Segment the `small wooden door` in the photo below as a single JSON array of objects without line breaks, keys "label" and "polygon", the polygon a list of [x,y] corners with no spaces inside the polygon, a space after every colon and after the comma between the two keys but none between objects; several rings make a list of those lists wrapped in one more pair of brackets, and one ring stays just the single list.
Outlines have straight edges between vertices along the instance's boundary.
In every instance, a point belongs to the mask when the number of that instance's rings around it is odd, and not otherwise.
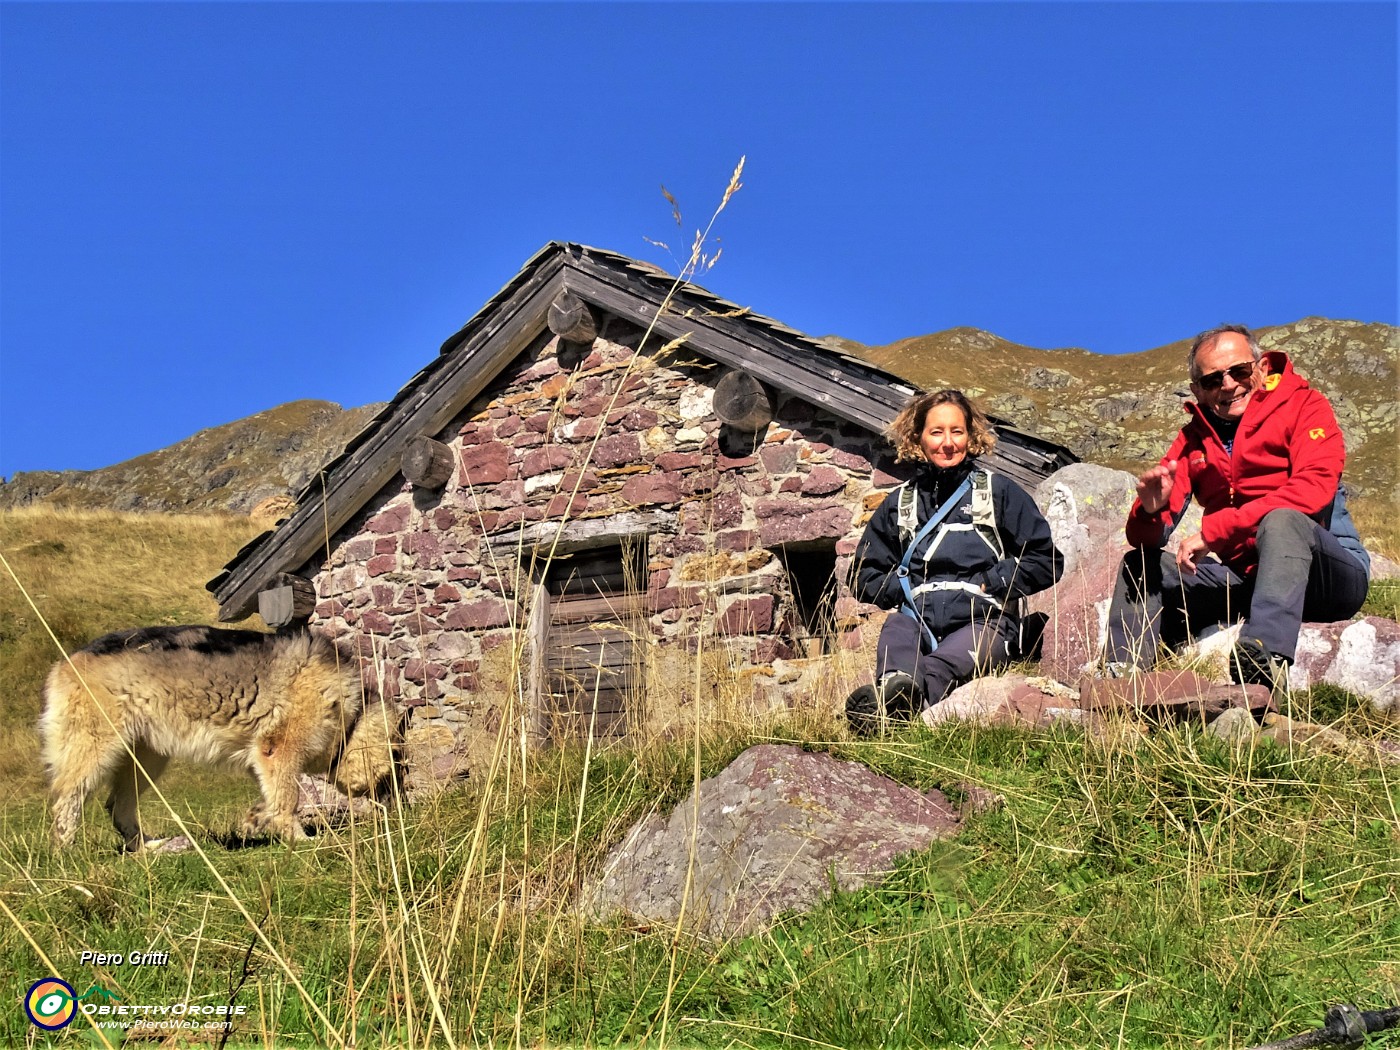
[{"label": "small wooden door", "polygon": [[631,545],[614,545],[555,557],[545,574],[542,589],[548,600],[548,626],[543,649],[544,729],[555,740],[586,739],[590,733],[599,740],[623,737],[643,681],[641,662],[644,647],[637,642],[643,629],[641,596],[645,590],[645,561],[634,557]]}]

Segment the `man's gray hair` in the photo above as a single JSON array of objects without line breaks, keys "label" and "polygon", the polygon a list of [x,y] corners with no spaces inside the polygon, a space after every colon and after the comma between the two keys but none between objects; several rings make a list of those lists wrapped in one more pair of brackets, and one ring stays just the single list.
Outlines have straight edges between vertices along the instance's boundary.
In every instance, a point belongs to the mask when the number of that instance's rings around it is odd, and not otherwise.
[{"label": "man's gray hair", "polygon": [[1188,373],[1192,382],[1201,377],[1196,364],[1197,354],[1202,348],[1211,344],[1220,336],[1226,333],[1242,334],[1246,339],[1256,364],[1261,360],[1262,352],[1255,334],[1244,325],[1234,324],[1223,324],[1198,334],[1192,342],[1188,355]]}]

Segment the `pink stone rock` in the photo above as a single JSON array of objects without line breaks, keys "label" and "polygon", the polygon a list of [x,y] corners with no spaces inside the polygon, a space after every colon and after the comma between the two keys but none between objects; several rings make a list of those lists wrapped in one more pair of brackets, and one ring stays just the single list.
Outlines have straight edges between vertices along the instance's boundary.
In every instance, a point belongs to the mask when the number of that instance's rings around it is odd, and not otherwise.
[{"label": "pink stone rock", "polygon": [[595,446],[591,465],[601,469],[606,469],[642,462],[640,440],[636,434],[619,434],[603,438]]},{"label": "pink stone rock", "polygon": [[1290,674],[1290,686],[1298,690],[1320,682],[1327,682],[1368,698],[1376,712],[1400,715],[1400,623],[1376,616],[1367,616],[1360,620],[1328,624],[1305,624],[1300,634],[1296,659]]},{"label": "pink stone rock", "polygon": [[1191,671],[1178,670],[1141,673],[1119,679],[1085,678],[1080,685],[1081,704],[1087,710],[1097,711],[1116,710],[1131,712],[1153,722],[1212,721],[1230,707],[1246,707],[1258,718],[1276,709],[1268,689],[1263,686],[1221,685]]},{"label": "pink stone rock", "polygon": [[682,495],[683,477],[678,473],[652,472],[631,477],[623,484],[622,495],[624,502],[634,505],[663,504],[674,504],[680,502]]},{"label": "pink stone rock", "polygon": [[492,485],[506,480],[509,475],[512,453],[510,445],[499,441],[493,441],[476,447],[468,454],[464,451],[462,458],[462,473],[463,483],[475,486]]},{"label": "pink stone rock", "polygon": [[848,470],[867,472],[872,470],[872,463],[864,456],[839,448],[832,450],[830,460],[833,464]]},{"label": "pink stone rock", "polygon": [[373,558],[367,563],[366,570],[369,576],[376,577],[394,571],[397,560],[394,555],[380,555]]},{"label": "pink stone rock", "polygon": [[797,448],[791,445],[764,446],[760,451],[759,456],[766,470],[772,474],[779,475],[789,474],[797,468]]},{"label": "pink stone rock", "polygon": [[384,613],[373,609],[362,612],[359,621],[359,626],[362,631],[370,634],[386,636],[392,632],[394,624]]},{"label": "pink stone rock", "polygon": [[698,784],[697,796],[682,801],[669,816],[651,816],[629,831],[604,862],[601,873],[585,883],[580,900],[585,913],[603,918],[623,911],[641,922],[672,926],[683,918],[692,928],[721,942],[763,929],[784,912],[809,909],[838,887],[847,891],[879,883],[893,867],[895,857],[954,834],[960,825],[957,812],[937,790],[922,793],[878,775],[861,765],[783,745],[764,744],[746,750],[723,772]]},{"label": "pink stone rock", "polygon": [[545,508],[545,516],[549,518],[575,517],[585,512],[589,503],[588,497],[582,494],[574,495],[567,491],[556,493],[550,498]]},{"label": "pink stone rock", "polygon": [[762,595],[741,597],[728,606],[716,622],[716,633],[723,635],[743,635],[767,632],[772,629],[774,602],[773,595]]},{"label": "pink stone rock", "polygon": [[402,530],[407,523],[410,512],[410,507],[401,505],[386,509],[373,517],[367,522],[365,527],[367,531],[380,534],[396,533]]},{"label": "pink stone rock", "polygon": [[702,495],[712,491],[718,486],[720,478],[716,471],[703,470],[685,476],[684,488],[687,495]]},{"label": "pink stone rock", "polygon": [[986,722],[1027,724],[1042,727],[1064,720],[1079,722],[1086,718],[1071,690],[1043,679],[1038,680],[1019,675],[980,677],[957,688],[942,701],[924,710],[921,717],[926,724],[934,725],[951,719]]},{"label": "pink stone rock", "polygon": [[523,457],[521,467],[521,477],[529,478],[561,469],[569,464],[572,454],[566,449],[556,445],[546,445],[529,451]]},{"label": "pink stone rock", "polygon": [[761,546],[761,536],[758,531],[750,529],[738,529],[721,532],[716,536],[717,544],[721,549],[739,551],[745,551]]},{"label": "pink stone rock", "polygon": [[508,626],[512,620],[510,606],[504,600],[494,599],[482,599],[477,601],[460,603],[448,612],[443,621],[445,627],[455,630],[472,630]]},{"label": "pink stone rock", "polygon": [[647,601],[649,610],[655,614],[676,608],[680,601],[680,591],[676,588],[663,586],[648,590]]},{"label": "pink stone rock", "polygon": [[848,478],[842,472],[828,465],[819,465],[814,467],[803,481],[800,492],[806,496],[821,496],[830,495],[844,490]]},{"label": "pink stone rock", "polygon": [[684,452],[667,452],[657,457],[656,466],[663,471],[676,471],[697,469],[704,465],[704,457],[698,453]]},{"label": "pink stone rock", "polygon": [[657,412],[651,409],[643,407],[637,407],[628,412],[622,422],[629,429],[643,431],[656,427],[660,423],[660,418]]},{"label": "pink stone rock", "polygon": [[431,533],[421,532],[410,532],[403,537],[403,549],[405,554],[412,556],[420,562],[430,562],[440,556],[441,552],[440,542],[437,536]]},{"label": "pink stone rock", "polygon": [[375,553],[379,553],[374,549],[378,541],[369,537],[358,537],[347,542],[343,548],[344,559],[348,563],[364,563]]},{"label": "pink stone rock", "polygon": [[821,539],[840,539],[850,530],[852,523],[852,510],[844,505],[826,505],[776,497],[757,501],[755,512],[759,521],[763,545],[770,546],[776,544]]}]

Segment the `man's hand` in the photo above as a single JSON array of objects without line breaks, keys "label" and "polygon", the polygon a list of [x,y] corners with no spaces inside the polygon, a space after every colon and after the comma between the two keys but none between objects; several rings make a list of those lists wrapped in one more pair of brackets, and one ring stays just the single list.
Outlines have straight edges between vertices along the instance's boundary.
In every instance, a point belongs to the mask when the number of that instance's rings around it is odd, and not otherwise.
[{"label": "man's hand", "polygon": [[1159,464],[1139,476],[1137,482],[1137,495],[1143,510],[1148,514],[1155,515],[1167,506],[1173,487],[1177,461],[1172,460]]},{"label": "man's hand", "polygon": [[1193,575],[1197,572],[1197,562],[1209,549],[1202,535],[1198,532],[1183,539],[1177,551],[1176,560],[1178,568],[1183,572]]}]

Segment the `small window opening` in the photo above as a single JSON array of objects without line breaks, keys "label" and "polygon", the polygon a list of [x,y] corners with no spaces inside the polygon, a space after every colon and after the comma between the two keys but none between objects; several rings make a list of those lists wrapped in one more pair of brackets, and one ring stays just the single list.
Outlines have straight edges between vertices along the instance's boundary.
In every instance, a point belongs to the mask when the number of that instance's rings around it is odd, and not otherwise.
[{"label": "small window opening", "polygon": [[778,553],[785,567],[797,617],[803,635],[796,640],[806,656],[819,656],[829,652],[835,638],[836,554],[834,543],[799,547],[790,545],[778,549]]}]

